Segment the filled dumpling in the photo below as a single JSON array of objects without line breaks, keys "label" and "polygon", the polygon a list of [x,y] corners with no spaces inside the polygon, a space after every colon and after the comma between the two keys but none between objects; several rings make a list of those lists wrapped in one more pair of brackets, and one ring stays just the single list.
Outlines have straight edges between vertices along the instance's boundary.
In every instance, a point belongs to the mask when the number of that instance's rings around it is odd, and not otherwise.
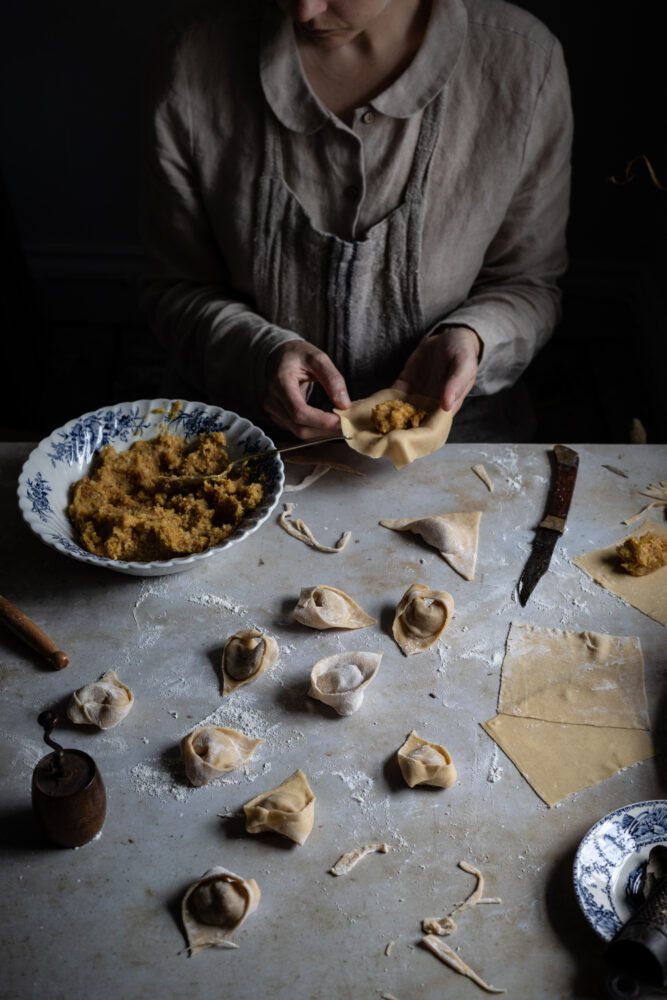
[{"label": "filled dumpling", "polygon": [[[334,412],[340,417],[342,433],[346,438],[349,446],[358,452],[372,458],[379,458],[386,455],[398,469],[420,457],[430,454],[442,446],[448,437],[452,421],[452,414],[441,409],[437,399],[418,395],[410,395],[394,389],[384,389],[364,399],[354,401],[347,410],[334,408]],[[404,401],[409,403],[418,411],[426,411],[419,425],[387,431],[379,430],[372,416],[379,406],[390,401]]]},{"label": "filled dumpling", "polygon": [[456,780],[457,774],[450,755],[443,746],[427,741],[412,731],[404,743],[397,752],[398,763],[404,779],[410,787],[422,784],[444,788],[449,788]]},{"label": "filled dumpling", "polygon": [[236,633],[228,638],[223,649],[222,666],[223,694],[227,694],[237,688],[254,680],[276,663],[278,656],[278,646],[276,640],[255,628],[250,628]]},{"label": "filled dumpling", "polygon": [[301,589],[299,599],[293,613],[294,618],[301,623],[312,628],[321,629],[335,628],[358,629],[375,624],[376,620],[368,615],[351,597],[341,590],[325,585]]},{"label": "filled dumpling", "polygon": [[449,624],[454,612],[453,598],[448,592],[431,590],[424,584],[413,584],[407,590],[397,606],[392,630],[395,640],[406,656],[422,652],[432,646]]},{"label": "filled dumpling", "polygon": [[187,889],[182,902],[181,913],[191,956],[211,946],[233,948],[238,947],[227,939],[257,907],[261,893],[254,879],[246,879],[233,873],[222,867],[214,867],[206,872],[204,876]]},{"label": "filled dumpling", "polygon": [[466,580],[474,580],[479,538],[479,527],[482,515],[480,511],[472,511],[430,516],[419,518],[402,518],[381,520],[379,525],[398,531],[407,531],[421,536],[426,543],[437,549],[444,560]]},{"label": "filled dumpling", "polygon": [[89,724],[97,726],[101,729],[108,729],[118,724],[129,712],[135,700],[131,689],[121,682],[113,670],[107,670],[97,682],[87,684],[73,693],[67,709],[68,719],[77,724]]},{"label": "filled dumpling", "polygon": [[187,777],[193,786],[201,786],[228,772],[240,767],[251,758],[263,740],[249,737],[240,732],[230,728],[218,726],[203,726],[197,728],[181,740],[181,753]]},{"label": "filled dumpling", "polygon": [[351,715],[360,708],[364,698],[365,689],[377,672],[383,653],[365,652],[343,652],[328,656],[317,662],[311,672],[311,684],[309,695],[333,708],[341,715]]},{"label": "filled dumpling", "polygon": [[283,835],[301,845],[305,842],[311,832],[314,820],[314,807],[315,797],[303,772],[299,769],[276,788],[253,799],[243,806],[246,818],[246,829],[248,833],[273,832]]}]

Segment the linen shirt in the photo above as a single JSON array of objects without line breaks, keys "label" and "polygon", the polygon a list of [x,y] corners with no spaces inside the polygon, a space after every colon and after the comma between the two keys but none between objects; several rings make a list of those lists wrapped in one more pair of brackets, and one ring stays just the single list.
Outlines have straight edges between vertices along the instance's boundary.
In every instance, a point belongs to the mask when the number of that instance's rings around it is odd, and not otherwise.
[{"label": "linen shirt", "polygon": [[219,12],[168,36],[156,62],[149,125],[144,229],[150,264],[143,282],[143,298],[156,334],[169,351],[176,371],[212,401],[249,414],[260,412],[267,358],[275,346],[309,332],[278,328],[254,309],[253,246],[256,220],[256,189],[264,164],[265,116],[268,108],[279,122],[284,179],[318,229],[355,241],[401,203],[425,106],[444,91],[443,116],[424,194],[427,202],[422,241],[420,284],[425,336],[443,324],[469,326],[479,334],[483,349],[474,393],[490,394],[513,384],[552,331],[560,312],[557,280],[566,267],[565,230],[568,211],[572,122],[566,69],[560,44],[534,16],[501,0],[434,0],[423,44],[403,75],[367,104],[356,109],[349,127],[324,106],[312,90],[302,68],[290,18],[266,0],[245,0],[244,4],[222,2]]}]

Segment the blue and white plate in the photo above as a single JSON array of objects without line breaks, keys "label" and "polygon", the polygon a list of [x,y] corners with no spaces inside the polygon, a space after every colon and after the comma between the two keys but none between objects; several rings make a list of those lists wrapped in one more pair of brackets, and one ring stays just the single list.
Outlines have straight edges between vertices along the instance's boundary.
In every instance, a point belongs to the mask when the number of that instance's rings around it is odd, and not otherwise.
[{"label": "blue and white plate", "polygon": [[273,456],[262,462],[264,494],[261,504],[247,515],[233,533],[222,543],[201,553],[150,562],[135,562],[115,560],[94,555],[79,546],[72,526],[67,516],[70,487],[87,473],[94,455],[103,445],[110,444],[120,451],[127,449],[136,441],[153,438],[163,430],[190,441],[202,432],[224,431],[230,460],[274,447],[270,438],[248,420],[230,411],[202,403],[155,399],[116,404],[84,415],[67,423],[42,440],[25,462],[19,481],[18,495],[20,508],[27,523],[43,542],[60,552],[77,560],[131,575],[154,576],[173,574],[190,569],[195,563],[219,554],[254,531],[266,520],[277,505],[284,483],[283,465],[279,455]]},{"label": "blue and white plate", "polygon": [[587,833],[579,846],[574,863],[574,885],[577,898],[585,916],[595,931],[605,940],[611,940],[627,921],[641,901],[640,886],[647,859],[652,848],[659,844],[667,844],[667,800],[649,800],[621,807],[598,821]]}]

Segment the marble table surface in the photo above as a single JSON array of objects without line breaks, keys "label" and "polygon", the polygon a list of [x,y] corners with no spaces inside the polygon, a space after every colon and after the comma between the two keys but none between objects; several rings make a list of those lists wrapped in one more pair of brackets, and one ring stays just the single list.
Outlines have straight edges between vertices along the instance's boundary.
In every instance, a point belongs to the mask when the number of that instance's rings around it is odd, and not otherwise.
[{"label": "marble table surface", "polygon": [[[331,472],[304,491],[285,495],[319,539],[331,545],[346,528],[353,536],[341,554],[319,554],[286,534],[276,516],[239,544],[183,574],[153,579],[125,576],[76,562],[45,547],[20,519],[15,485],[30,444],[0,444],[0,592],[42,627],[71,658],[67,669],[55,673],[9,631],[0,630],[0,746],[4,921],[4,1000],[175,997],[294,1000],[357,1000],[390,994],[399,1000],[481,997],[479,987],[441,964],[419,944],[421,918],[445,915],[474,888],[474,879],[457,866],[462,860],[482,869],[486,893],[503,901],[460,913],[456,934],[446,940],[484,979],[517,998],[601,997],[603,943],[583,919],[572,888],[572,860],[583,835],[600,817],[627,803],[667,797],[667,768],[660,754],[548,808],[478,724],[495,714],[505,642],[511,622],[640,637],[654,737],[666,728],[665,628],[600,587],[571,562],[576,555],[610,544],[629,532],[620,522],[644,506],[638,490],[667,477],[665,446],[572,444],[582,460],[566,533],[526,607],[519,606],[515,589],[549,490],[548,445],[450,445],[398,472],[387,463],[339,453],[364,476]],[[109,812],[100,838],[76,850],[48,846],[35,826],[30,807],[31,771],[46,751],[36,719],[43,708],[65,705],[72,691],[111,668],[135,691],[135,706],[119,726],[103,733],[63,722],[55,737],[94,756],[106,785]],[[258,908],[234,937],[239,950],[210,949],[190,959],[180,920],[180,901],[187,886],[216,864],[257,880],[262,894]],[[179,739],[205,719],[266,740],[248,767],[201,789],[189,787],[179,759]],[[283,781],[298,767],[305,772],[317,798],[313,831],[301,848],[276,836],[249,836],[242,821],[242,804]],[[422,541],[378,527],[381,518],[482,510],[476,580],[465,581]],[[310,669],[323,656],[342,650],[382,651],[382,664],[359,712],[344,719],[306,695]],[[453,594],[455,618],[437,646],[422,655],[405,658],[390,636],[394,607],[413,581]],[[272,634],[280,647],[279,663],[259,680],[222,699],[219,680],[220,651],[228,635],[252,625]],[[300,588],[325,583],[347,591],[379,624],[359,631],[312,631],[292,620]],[[396,769],[395,752],[411,729],[447,747],[458,769],[458,782],[448,790],[406,787]],[[337,879],[327,871],[345,850],[383,840],[391,851],[369,856],[348,875]],[[482,461],[496,486],[491,494],[470,468]],[[303,467],[287,466],[292,483],[304,475]]]}]

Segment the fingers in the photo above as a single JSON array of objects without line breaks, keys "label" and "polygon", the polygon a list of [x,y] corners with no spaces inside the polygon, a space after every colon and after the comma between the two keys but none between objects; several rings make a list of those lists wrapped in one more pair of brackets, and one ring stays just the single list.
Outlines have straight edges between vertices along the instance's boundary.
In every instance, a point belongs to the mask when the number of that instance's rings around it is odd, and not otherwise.
[{"label": "fingers", "polygon": [[308,389],[313,382],[320,383],[334,403],[341,408],[347,408],[350,404],[344,379],[327,356],[318,349],[302,341],[293,341],[279,348],[271,357],[271,364],[267,368],[267,388],[263,406],[275,422],[302,440],[309,440],[329,434],[334,435],[340,433],[340,421],[337,415],[310,406],[306,400]]},{"label": "fingers", "polygon": [[454,414],[459,410],[465,398],[472,388],[476,379],[478,367],[476,357],[471,353],[457,352],[452,358],[448,369],[441,396],[441,402],[442,408]]},{"label": "fingers", "polygon": [[327,355],[319,351],[311,361],[312,372],[316,381],[321,384],[333,404],[340,409],[348,409],[351,404],[344,378]]},{"label": "fingers", "polygon": [[448,327],[439,333],[424,339],[410,356],[392,387],[400,392],[421,394],[438,398],[443,409],[456,413],[473,386],[477,376],[478,366],[478,356],[481,345],[477,333],[466,327]]}]

